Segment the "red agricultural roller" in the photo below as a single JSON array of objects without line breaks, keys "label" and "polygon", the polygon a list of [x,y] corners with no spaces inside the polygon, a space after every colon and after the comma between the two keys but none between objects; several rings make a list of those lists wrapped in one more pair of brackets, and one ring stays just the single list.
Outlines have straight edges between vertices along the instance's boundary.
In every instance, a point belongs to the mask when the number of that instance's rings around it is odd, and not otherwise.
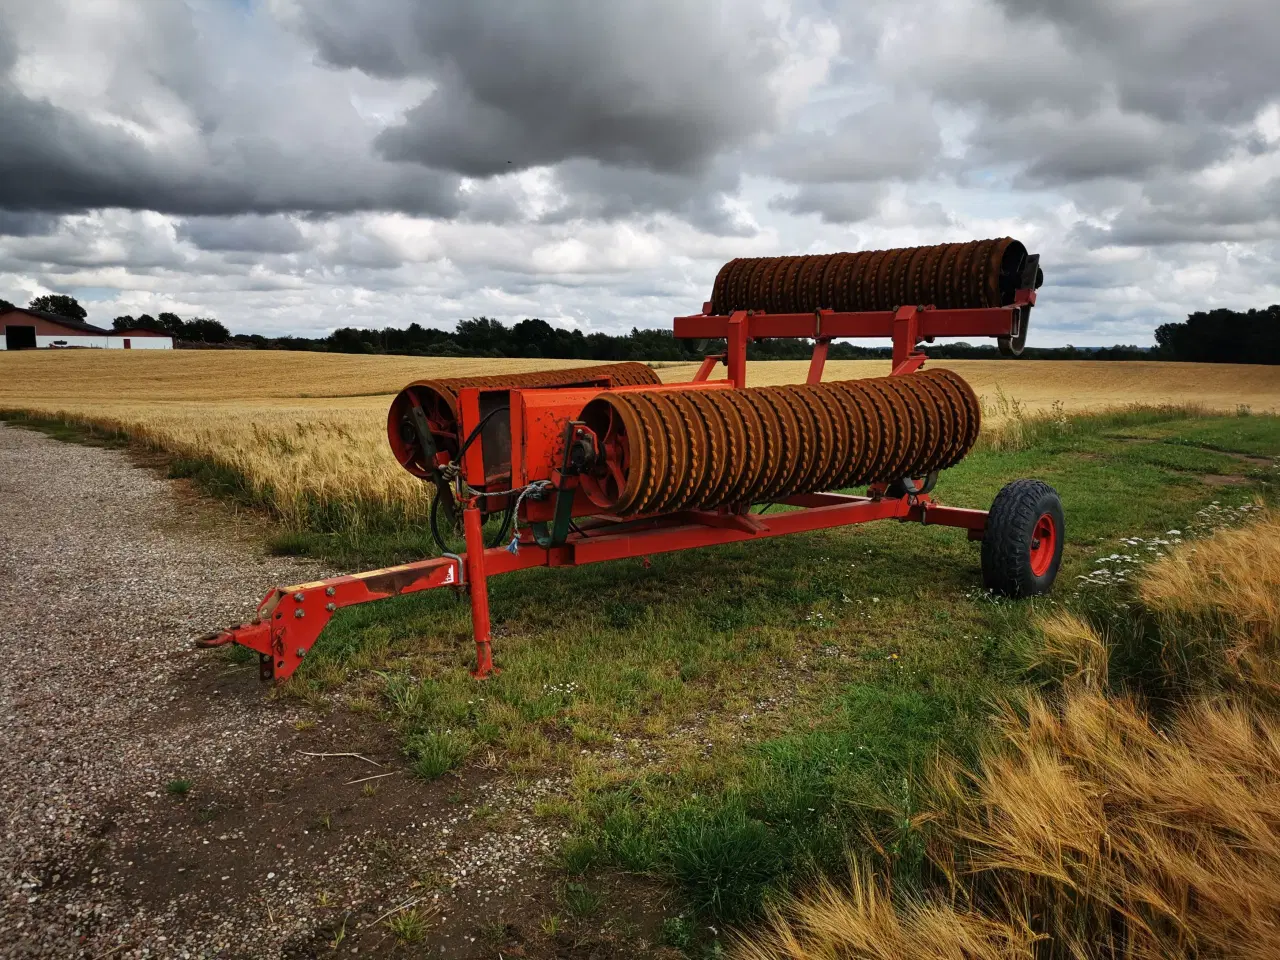
[{"label": "red agricultural roller", "polygon": [[[1021,479],[1004,486],[989,511],[944,506],[930,496],[941,471],[959,462],[975,444],[981,420],[978,400],[965,380],[949,370],[921,370],[927,358],[919,346],[940,337],[993,337],[1009,356],[1021,354],[1041,275],[1038,259],[1014,239],[816,256],[738,259],[722,267],[702,313],[674,319],[675,336],[725,341],[725,353],[706,357],[692,382],[664,384],[643,364],[617,364],[496,377],[416,381],[399,393],[388,412],[388,438],[396,460],[435,488],[430,523],[442,556],[403,565],[272,590],[260,603],[254,621],[201,637],[200,646],[237,643],[259,652],[261,678],[283,680],[296,670],[338,608],[443,586],[467,593],[471,604],[478,679],[493,672],[487,580],[491,576],[539,566],[565,567],[892,519],[964,528],[981,546],[982,580],[993,591],[1017,598],[1047,592],[1057,575],[1064,541],[1063,511],[1057,493],[1042,481]],[[746,387],[746,344],[764,338],[809,338],[815,342],[806,384],[758,388]],[[839,338],[890,338],[894,346],[889,376],[828,383],[821,380],[829,342]],[[464,531],[465,553],[449,553],[439,532],[440,514]],[[503,518],[499,543],[485,543],[484,522],[493,515]],[[767,515],[751,512],[760,503],[783,503],[795,509]],[[728,369],[726,379],[710,379],[720,363]],[[865,496],[836,492],[866,485]]]}]

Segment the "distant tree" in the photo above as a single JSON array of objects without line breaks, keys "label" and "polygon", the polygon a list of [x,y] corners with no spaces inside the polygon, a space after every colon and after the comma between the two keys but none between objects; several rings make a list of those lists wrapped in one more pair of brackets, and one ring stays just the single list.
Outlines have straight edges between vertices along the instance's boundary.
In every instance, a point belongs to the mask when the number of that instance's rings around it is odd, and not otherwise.
[{"label": "distant tree", "polygon": [[[182,340],[217,344],[227,342],[230,338],[230,332],[226,327],[214,318],[197,317],[186,323],[179,321]],[[173,314],[162,314],[160,320],[164,324],[164,318]]]},{"label": "distant tree", "polygon": [[1155,332],[1160,358],[1183,361],[1234,363],[1280,364],[1280,304],[1263,309],[1251,309],[1246,312],[1221,309],[1190,314],[1185,322],[1164,324],[1158,327]]},{"label": "distant tree", "polygon": [[15,309],[16,305],[0,297],[0,313]]},{"label": "distant tree", "polygon": [[159,329],[176,339],[199,339],[187,334],[183,320],[176,314],[169,312],[161,312],[155,321]]},{"label": "distant tree", "polygon": [[168,332],[160,322],[149,315],[144,314],[136,318],[126,315],[114,318],[113,323],[113,328],[118,331],[127,330],[147,330],[158,333],[164,333]]},{"label": "distant tree", "polygon": [[86,320],[87,312],[75,298],[65,295],[51,294],[38,297],[30,301],[28,308],[82,322]]}]

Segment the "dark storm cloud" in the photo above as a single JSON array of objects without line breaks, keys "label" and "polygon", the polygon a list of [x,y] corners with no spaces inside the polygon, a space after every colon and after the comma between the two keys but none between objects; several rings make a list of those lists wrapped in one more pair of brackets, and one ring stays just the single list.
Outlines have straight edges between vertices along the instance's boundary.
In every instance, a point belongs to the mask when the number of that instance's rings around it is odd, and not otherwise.
[{"label": "dark storm cloud", "polygon": [[298,25],[314,39],[327,62],[384,77],[430,79],[435,89],[396,126],[380,134],[377,143],[385,157],[478,177],[578,158],[664,172],[699,170],[711,157],[774,125],[778,97],[769,82],[782,57],[774,26],[747,4],[689,3],[682,0],[562,0],[546,3],[512,3],[507,0],[376,0],[323,0],[302,7]]},{"label": "dark storm cloud", "polygon": [[[244,212],[398,210],[435,216],[452,216],[460,210],[456,176],[415,166],[389,163],[372,155],[368,142],[372,134],[348,103],[308,99],[308,85],[298,85],[284,62],[237,64],[260,77],[258,85],[210,53],[193,9],[181,4],[148,4],[122,9],[117,29],[94,44],[107,62],[104,77],[93,73],[98,67],[67,57],[61,62],[57,85],[78,93],[57,104],[41,92],[29,92],[20,73],[21,55],[29,48],[47,55],[47,38],[78,16],[74,5],[0,5],[0,209],[63,212],[115,207],[194,215],[224,215]],[[39,57],[40,71],[50,70],[46,56]],[[238,53],[233,47],[218,51],[223,57]]]},{"label": "dark storm cloud", "polygon": [[129,133],[21,95],[13,85],[0,79],[0,127],[4,132],[4,149],[0,150],[0,206],[13,210],[70,211],[114,207],[193,215],[226,215],[250,211],[261,213],[284,211],[339,212],[364,209],[391,209],[447,217],[460,211],[456,178],[435,171],[359,162],[355,158],[297,151],[266,136],[237,138],[230,144],[218,144],[216,129],[196,153],[179,155],[155,153]]},{"label": "dark storm cloud", "polygon": [[996,0],[1014,18],[1035,20],[1055,26],[1084,62],[1104,62],[1107,70],[1094,78],[1114,84],[1123,109],[1170,121],[1208,118],[1225,123],[1249,120],[1260,106],[1275,98],[1277,91],[1275,51],[1280,48],[1280,5],[1271,0],[1235,0],[1208,4],[1199,0],[1173,0],[1155,5],[1096,0]]},{"label": "dark storm cloud", "polygon": [[282,216],[270,217],[242,216],[229,218],[194,218],[180,222],[176,227],[177,235],[203,250],[285,254],[299,251],[308,247],[302,232],[292,219]]},{"label": "dark storm cloud", "polygon": [[54,231],[58,223],[58,218],[48,214],[0,210],[0,236],[21,237],[44,236]]}]

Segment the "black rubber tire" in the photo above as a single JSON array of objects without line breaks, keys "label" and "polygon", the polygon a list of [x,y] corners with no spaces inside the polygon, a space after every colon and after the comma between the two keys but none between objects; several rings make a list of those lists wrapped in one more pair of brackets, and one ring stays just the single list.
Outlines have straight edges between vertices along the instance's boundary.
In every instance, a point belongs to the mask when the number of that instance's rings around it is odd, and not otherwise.
[{"label": "black rubber tire", "polygon": [[[1041,480],[1019,479],[1009,483],[999,492],[991,507],[982,544],[982,569],[984,585],[995,593],[1011,597],[1026,597],[1044,594],[1050,590],[1060,567],[1065,534],[1064,516],[1061,501],[1055,489]],[[1037,577],[1032,568],[1031,555],[1033,534],[1040,518],[1046,514],[1052,519],[1056,534],[1052,559],[1045,571]]]}]

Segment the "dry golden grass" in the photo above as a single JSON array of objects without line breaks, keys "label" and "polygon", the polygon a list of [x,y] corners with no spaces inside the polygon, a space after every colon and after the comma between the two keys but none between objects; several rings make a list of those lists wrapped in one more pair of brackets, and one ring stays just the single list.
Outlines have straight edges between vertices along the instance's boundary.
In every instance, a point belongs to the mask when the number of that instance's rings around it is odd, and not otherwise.
[{"label": "dry golden grass", "polygon": [[[275,351],[82,351],[0,352],[0,407],[101,425],[126,432],[170,453],[207,460],[240,474],[252,492],[290,522],[323,513],[348,525],[377,516],[420,517],[427,503],[423,486],[397,467],[385,441],[385,414],[391,395],[412,379],[476,375],[582,365],[592,361],[458,359],[322,354]],[[1260,411],[1280,408],[1280,371],[1273,367],[1028,361],[1022,362],[957,361],[944,364],[970,379],[993,413],[989,420],[1021,425],[1010,413],[1058,404],[1064,412],[1137,402],[1197,402],[1208,408],[1234,409],[1243,402]],[[758,384],[804,381],[807,363],[776,360],[749,364],[748,382]],[[837,361],[828,365],[827,379],[885,375],[886,361]],[[664,365],[659,370],[666,383],[689,378],[694,365]]]},{"label": "dry golden grass", "polygon": [[[1005,361],[957,360],[930,362],[929,366],[951,369],[963,376],[979,395],[992,400],[999,392],[1019,402],[1030,412],[1045,411],[1060,402],[1068,413],[1132,405],[1196,404],[1211,410],[1233,412],[1242,404],[1257,412],[1280,412],[1280,369],[1275,366],[1154,362],[1066,361],[1027,360]],[[756,386],[805,381],[808,361],[771,361],[748,363],[747,384]],[[826,366],[825,379],[849,379],[886,375],[890,369],[887,360],[831,361]],[[665,382],[688,379],[696,369],[696,364],[665,367],[660,372]]]},{"label": "dry golden grass", "polygon": [[[1107,690],[1105,642],[1084,620],[1062,613],[1044,622],[1044,660],[1063,660],[1068,678],[1056,699],[1033,696],[1004,714],[1000,738],[985,751],[976,772],[942,763],[926,787],[930,799],[928,859],[941,881],[930,897],[899,895],[860,865],[847,888],[825,886],[777,911],[757,938],[737,949],[740,960],[844,960],[848,958],[1044,958],[1154,960],[1173,957],[1256,958],[1278,956],[1280,940],[1280,714],[1265,699],[1228,695],[1188,697],[1158,724],[1139,701]],[[1189,642],[1179,628],[1214,623],[1227,650],[1271,657],[1276,633],[1277,576],[1280,572],[1280,517],[1265,513],[1253,525],[1182,546],[1144,571],[1139,588],[1143,603],[1166,620],[1165,645]],[[1233,652],[1209,666],[1248,686],[1257,678]]]},{"label": "dry golden grass", "polygon": [[156,351],[46,350],[0,353],[0,407],[13,406],[33,398],[75,400],[175,400],[198,401],[274,398],[345,397],[394,394],[412,380],[434,377],[475,376],[590,365],[595,361],[374,356],[280,351],[202,350]]}]

